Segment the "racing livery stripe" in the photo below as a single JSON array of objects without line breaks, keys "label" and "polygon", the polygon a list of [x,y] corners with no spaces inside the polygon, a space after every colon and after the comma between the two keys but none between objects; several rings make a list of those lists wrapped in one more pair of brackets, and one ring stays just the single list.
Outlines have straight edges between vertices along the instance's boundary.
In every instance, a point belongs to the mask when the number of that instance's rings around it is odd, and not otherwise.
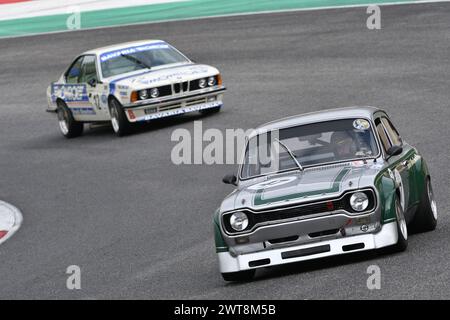
[{"label": "racing livery stripe", "polygon": [[300,198],[308,196],[318,195],[326,193],[334,193],[340,191],[340,185],[342,180],[351,169],[349,168],[343,168],[336,177],[333,182],[330,188],[324,189],[315,190],[306,192],[302,192],[285,195],[271,198],[263,198],[264,189],[259,189],[256,193],[253,201],[255,206],[264,205],[270,203],[289,200]]},{"label": "racing livery stripe", "polygon": [[148,70],[146,71],[141,73],[125,76],[114,80],[110,82],[109,87],[110,93],[112,96],[115,92],[115,89],[116,83],[127,79],[137,77],[153,72],[152,70]]}]

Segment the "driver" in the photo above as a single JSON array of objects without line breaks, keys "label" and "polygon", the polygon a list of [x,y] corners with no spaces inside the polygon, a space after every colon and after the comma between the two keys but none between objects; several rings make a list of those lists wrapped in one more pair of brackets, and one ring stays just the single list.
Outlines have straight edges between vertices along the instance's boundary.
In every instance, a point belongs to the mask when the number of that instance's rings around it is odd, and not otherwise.
[{"label": "driver", "polygon": [[354,158],[356,150],[355,142],[350,134],[346,131],[338,131],[333,133],[330,141],[333,148],[334,153],[337,160],[350,159]]}]

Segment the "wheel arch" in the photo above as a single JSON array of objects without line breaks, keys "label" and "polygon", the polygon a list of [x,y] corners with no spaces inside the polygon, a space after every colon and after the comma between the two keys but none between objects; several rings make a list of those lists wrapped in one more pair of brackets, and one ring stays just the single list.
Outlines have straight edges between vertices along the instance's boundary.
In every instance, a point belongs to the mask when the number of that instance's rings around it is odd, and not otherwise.
[{"label": "wheel arch", "polygon": [[400,196],[400,192],[398,187],[393,179],[384,174],[382,174],[376,179],[375,184],[380,198],[379,200],[381,212],[381,223],[383,224],[391,222],[396,220],[395,203],[396,196]]},{"label": "wheel arch", "polygon": [[229,250],[228,246],[223,238],[220,226],[220,218],[219,220],[220,211],[221,210],[217,209],[214,214],[213,220],[214,230],[215,245],[216,249],[216,253],[223,252],[228,252]]}]

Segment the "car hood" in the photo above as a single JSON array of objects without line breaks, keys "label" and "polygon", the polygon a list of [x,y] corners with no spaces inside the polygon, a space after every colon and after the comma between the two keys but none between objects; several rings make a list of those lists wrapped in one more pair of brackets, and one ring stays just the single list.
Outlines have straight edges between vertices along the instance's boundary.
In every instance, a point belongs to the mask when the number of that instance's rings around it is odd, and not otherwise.
[{"label": "car hood", "polygon": [[375,177],[382,167],[382,163],[374,163],[372,159],[366,163],[359,161],[348,163],[311,168],[308,168],[303,171],[292,171],[287,173],[255,179],[249,182],[244,182],[222,202],[221,208],[221,212],[243,208],[248,208],[257,210],[324,199],[337,197],[347,190],[351,190],[368,187],[373,187],[373,182]]},{"label": "car hood", "polygon": [[111,79],[110,83],[118,85],[131,87],[136,90],[148,88],[154,86],[159,86],[202,78],[218,74],[220,72],[215,68],[207,65],[199,64],[185,64],[181,65],[178,65],[165,68],[145,70],[126,76],[119,76]]}]

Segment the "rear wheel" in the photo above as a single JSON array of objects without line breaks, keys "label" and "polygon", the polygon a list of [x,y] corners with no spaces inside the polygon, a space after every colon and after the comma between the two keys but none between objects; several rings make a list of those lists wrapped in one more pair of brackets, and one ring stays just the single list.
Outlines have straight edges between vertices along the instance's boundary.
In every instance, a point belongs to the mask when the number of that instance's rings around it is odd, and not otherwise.
[{"label": "rear wheel", "polygon": [[225,281],[242,282],[246,282],[252,280],[255,274],[256,269],[250,269],[252,270],[248,270],[236,272],[226,273],[222,273],[222,276]]},{"label": "rear wheel", "polygon": [[115,98],[111,99],[109,104],[110,108],[111,122],[114,132],[119,136],[123,136],[129,134],[131,130],[131,125],[127,118],[123,109],[121,105]]},{"label": "rear wheel", "polygon": [[416,232],[422,232],[431,231],[435,229],[437,224],[437,206],[435,201],[432,187],[431,182],[429,176],[426,180],[425,190],[423,194],[418,208],[413,220],[411,224],[412,229]]},{"label": "rear wheel", "polygon": [[82,135],[84,127],[83,123],[75,121],[71,111],[64,102],[58,100],[57,106],[57,110],[58,122],[60,130],[64,137],[68,138],[68,139],[77,137]]}]

